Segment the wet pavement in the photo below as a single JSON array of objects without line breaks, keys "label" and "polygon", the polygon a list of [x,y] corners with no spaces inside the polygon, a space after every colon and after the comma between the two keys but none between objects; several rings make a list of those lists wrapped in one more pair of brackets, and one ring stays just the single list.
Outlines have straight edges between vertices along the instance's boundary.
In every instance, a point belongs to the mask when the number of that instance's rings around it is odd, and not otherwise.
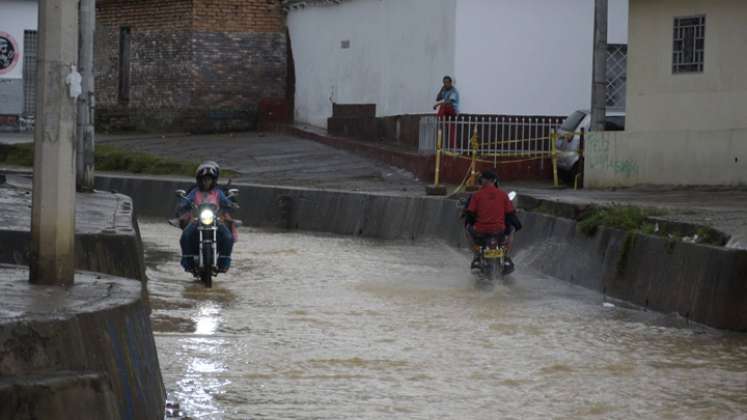
[{"label": "wet pavement", "polygon": [[511,186],[522,194],[526,194],[536,198],[579,205],[595,204],[600,205],[627,205],[662,209],[666,212],[661,218],[677,222],[709,226],[722,232],[731,237],[726,247],[740,249],[747,249],[747,188],[711,187],[659,187],[653,186],[612,190],[589,190],[555,189],[535,184],[516,183]]},{"label": "wet pavement", "polygon": [[[95,193],[77,193],[76,198],[76,234],[132,234],[132,205],[129,197],[112,193],[99,191]],[[30,177],[14,174],[8,174],[5,178],[4,182],[0,182],[0,213],[3,222],[0,230],[9,231],[29,231],[31,226],[32,190],[32,181]]]},{"label": "wet pavement", "polygon": [[400,193],[407,192],[422,195],[424,190],[421,183],[410,172],[319,143],[280,133],[262,133],[247,132],[241,133],[206,135],[182,135],[130,137],[126,136],[103,136],[97,142],[165,157],[198,161],[215,160],[225,168],[233,170],[240,174],[233,181],[265,184],[379,192]]},{"label": "wet pavement", "polygon": [[178,230],[161,223],[140,222],[146,250],[154,325],[161,367],[168,392],[188,418],[357,419],[406,418],[411,419],[580,418],[699,419],[745,418],[747,399],[747,336],[714,331],[671,316],[606,305],[599,294],[521,269],[521,262],[533,254],[517,255],[518,270],[508,283],[491,288],[478,285],[466,269],[469,257],[440,243],[386,242],[336,236],[244,230],[236,248],[234,269],[228,276],[219,277],[209,291],[178,270]]}]

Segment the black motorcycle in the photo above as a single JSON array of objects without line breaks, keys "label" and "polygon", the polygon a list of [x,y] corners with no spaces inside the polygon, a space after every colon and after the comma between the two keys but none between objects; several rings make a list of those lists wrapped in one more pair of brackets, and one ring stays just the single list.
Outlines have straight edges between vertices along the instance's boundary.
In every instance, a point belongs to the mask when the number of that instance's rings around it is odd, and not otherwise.
[{"label": "black motorcycle", "polygon": [[[208,203],[204,203],[198,206],[192,203],[192,217],[188,223],[174,219],[170,220],[169,223],[183,229],[190,223],[197,222],[197,227],[199,246],[199,250],[194,273],[205,285],[208,289],[212,287],[213,277],[217,276],[219,272],[217,263],[218,257],[218,244],[217,235],[219,223],[225,223],[230,226],[231,223],[240,225],[240,221],[236,220],[221,220],[221,216],[218,207],[213,204]],[[239,193],[238,189],[229,189],[226,195],[234,204],[236,209],[238,206],[235,201]],[[177,190],[176,195],[184,200],[188,200],[186,191],[182,190]]]}]

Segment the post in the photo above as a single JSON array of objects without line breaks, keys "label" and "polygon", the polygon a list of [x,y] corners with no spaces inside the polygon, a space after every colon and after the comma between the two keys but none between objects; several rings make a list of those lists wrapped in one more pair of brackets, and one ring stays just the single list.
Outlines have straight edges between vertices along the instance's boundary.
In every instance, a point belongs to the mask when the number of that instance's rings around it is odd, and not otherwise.
[{"label": "post", "polygon": [[585,159],[584,155],[585,143],[585,138],[586,130],[582,126],[580,134],[579,151],[578,171],[575,175],[574,180],[574,190],[577,190],[579,186],[578,183],[579,179],[583,176],[584,171]]},{"label": "post", "polygon": [[473,191],[477,190],[477,155],[479,144],[478,131],[476,126],[473,131],[473,134],[470,140],[471,154],[470,176],[466,184],[466,191]]},{"label": "post", "polygon": [[77,166],[76,183],[78,191],[92,191],[94,187],[95,129],[94,130],[95,90],[94,46],[96,10],[95,5],[95,0],[80,0],[80,33],[79,68],[82,78],[82,91],[78,101],[78,137]]},{"label": "post", "polygon": [[557,143],[558,135],[556,129],[552,129],[550,137],[551,141],[551,152],[552,164],[554,187],[559,187],[558,167],[557,162]]},{"label": "post", "polygon": [[435,171],[434,182],[434,187],[438,187],[440,182],[440,164],[442,148],[442,132],[439,130],[437,138],[436,153]]},{"label": "post", "polygon": [[72,285],[74,278],[75,190],[75,159],[76,99],[71,96],[71,87],[79,83],[79,74],[74,71],[78,56],[78,2],[74,0],[42,0],[39,5],[39,41],[37,119],[35,130],[33,191],[31,228],[32,244],[32,254],[30,260],[30,282],[34,284],[55,285]]},{"label": "post", "polygon": [[437,134],[436,151],[435,171],[434,180],[434,186],[426,186],[426,195],[443,196],[447,194],[446,187],[440,185],[440,172],[441,158],[443,146],[443,130],[439,129]]},{"label": "post", "polygon": [[605,127],[606,111],[607,75],[607,68],[606,64],[607,58],[608,4],[608,0],[595,0],[594,39],[593,64],[593,74],[591,108],[591,120],[590,129],[593,131],[603,131]]}]

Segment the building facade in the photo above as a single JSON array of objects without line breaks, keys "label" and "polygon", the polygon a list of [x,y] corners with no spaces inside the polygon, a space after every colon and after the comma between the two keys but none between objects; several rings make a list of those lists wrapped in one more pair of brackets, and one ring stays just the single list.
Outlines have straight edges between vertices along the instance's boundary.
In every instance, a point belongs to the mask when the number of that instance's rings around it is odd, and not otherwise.
[{"label": "building facade", "polygon": [[35,112],[35,99],[37,35],[37,2],[33,0],[2,0],[0,4],[0,130],[19,130],[30,126]]},{"label": "building facade", "polygon": [[[287,101],[289,80],[288,41],[284,14],[279,0],[98,0],[96,4],[97,20],[95,46],[97,125],[104,130],[136,129],[205,132],[253,129],[256,125],[262,101],[281,102]],[[35,110],[37,0],[0,0],[0,127],[15,130],[32,127]]]},{"label": "building facade", "polygon": [[[297,68],[304,70],[296,75],[295,114],[297,120],[325,127],[335,104],[376,104],[376,116],[430,113],[443,76],[452,75],[462,96],[461,112],[473,114],[545,115],[566,115],[578,109],[590,109],[591,88],[594,2],[590,0],[539,0],[535,1],[491,0],[355,0],[336,1],[315,0],[289,0],[284,3],[288,11],[288,24]],[[609,34],[611,69],[623,70],[609,79],[614,83],[612,106],[624,107],[625,49],[627,42],[627,0],[610,0]]]},{"label": "building facade", "polygon": [[630,27],[627,124],[625,132],[604,134],[589,140],[586,164],[586,185],[601,187],[646,184],[695,185],[747,185],[747,80],[744,76],[747,62],[747,3],[741,0],[630,0]]},{"label": "building facade", "polygon": [[97,4],[96,58],[97,124],[103,128],[171,129],[204,132],[251,129],[256,126],[259,105],[262,100],[286,98],[288,82],[288,45],[283,12],[278,1],[258,0],[99,0]]}]

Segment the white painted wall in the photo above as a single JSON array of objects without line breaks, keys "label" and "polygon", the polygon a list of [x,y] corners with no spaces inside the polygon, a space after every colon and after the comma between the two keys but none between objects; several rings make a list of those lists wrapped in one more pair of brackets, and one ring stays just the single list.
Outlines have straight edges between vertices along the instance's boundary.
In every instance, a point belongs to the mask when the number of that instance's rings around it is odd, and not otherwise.
[{"label": "white painted wall", "polygon": [[24,35],[24,30],[36,30],[38,22],[37,13],[38,8],[36,0],[0,0],[0,32],[4,32],[9,34],[15,39],[17,47],[17,53],[21,54],[20,60],[11,72],[0,75],[0,79],[18,79],[22,78],[23,72],[23,63]]},{"label": "white painted wall", "polygon": [[[590,109],[591,90],[594,0],[458,0],[456,15],[456,79],[462,98],[462,112],[473,113],[540,115],[566,115],[577,109]],[[608,42],[627,44],[628,0],[610,0]]]},{"label": "white painted wall", "polygon": [[[332,112],[332,103],[376,103],[378,116],[430,112],[443,76],[454,72],[454,13],[456,0],[349,0],[338,5],[312,6],[289,12],[288,21],[296,72],[295,116],[297,121],[325,127]],[[350,49],[341,49],[342,40],[350,40]]]}]

